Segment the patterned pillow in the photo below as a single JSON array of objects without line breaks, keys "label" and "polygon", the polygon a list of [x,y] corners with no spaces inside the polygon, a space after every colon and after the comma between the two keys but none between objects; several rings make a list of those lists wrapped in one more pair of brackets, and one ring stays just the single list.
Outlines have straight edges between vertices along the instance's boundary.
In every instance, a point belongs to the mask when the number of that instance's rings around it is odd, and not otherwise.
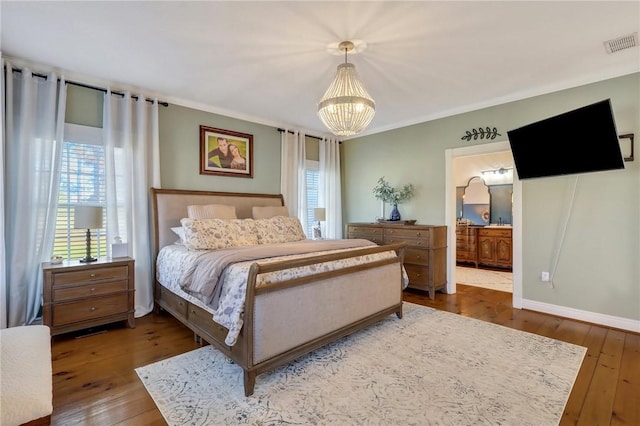
[{"label": "patterned pillow", "polygon": [[218,204],[210,204],[208,205],[189,205],[187,208],[188,214],[188,218],[195,219],[237,219],[235,206]]},{"label": "patterned pillow", "polygon": [[278,216],[267,219],[259,219],[254,221],[259,244],[271,244],[300,241],[307,238],[300,222],[298,218],[285,216]]},{"label": "patterned pillow", "polygon": [[215,219],[196,219],[184,218],[181,221],[185,236],[184,244],[190,250],[210,250],[251,245],[257,245],[258,241],[252,219],[235,219],[231,220]]}]

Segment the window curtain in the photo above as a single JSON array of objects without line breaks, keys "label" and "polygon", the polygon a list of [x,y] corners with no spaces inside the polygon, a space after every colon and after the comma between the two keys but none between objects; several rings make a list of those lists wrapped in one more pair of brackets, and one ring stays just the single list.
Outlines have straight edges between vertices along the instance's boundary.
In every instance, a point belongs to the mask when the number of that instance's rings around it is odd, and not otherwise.
[{"label": "window curtain", "polygon": [[319,170],[318,201],[319,207],[325,207],[325,238],[334,239],[339,239],[343,237],[341,194],[341,183],[340,160],[339,141],[336,139],[323,138],[319,143]]},{"label": "window curtain", "polygon": [[3,165],[2,173],[3,185],[2,210],[4,214],[4,255],[2,259],[5,278],[2,283],[6,299],[2,309],[8,327],[32,324],[39,318],[42,304],[43,281],[41,263],[50,259],[52,250],[58,197],[58,188],[66,102],[66,83],[53,72],[47,74],[46,78],[35,76],[29,68],[22,68],[21,72],[15,72],[11,64],[6,61],[2,72],[4,109],[3,114]]},{"label": "window curtain", "polygon": [[298,218],[302,224],[307,223],[306,198],[306,162],[305,133],[295,131],[291,132],[285,129],[282,133],[281,140],[281,192],[284,198],[285,204],[288,208],[290,215]]},{"label": "window curtain", "polygon": [[156,98],[151,104],[142,95],[136,100],[129,92],[125,92],[124,96],[112,95],[108,89],[104,97],[103,121],[105,149],[107,239],[109,250],[116,237],[120,237],[128,246],[128,253],[135,261],[135,317],[140,317],[150,312],[153,307],[153,285],[152,266],[153,258],[151,234],[150,204],[149,187],[160,188],[159,154],[158,103]]}]

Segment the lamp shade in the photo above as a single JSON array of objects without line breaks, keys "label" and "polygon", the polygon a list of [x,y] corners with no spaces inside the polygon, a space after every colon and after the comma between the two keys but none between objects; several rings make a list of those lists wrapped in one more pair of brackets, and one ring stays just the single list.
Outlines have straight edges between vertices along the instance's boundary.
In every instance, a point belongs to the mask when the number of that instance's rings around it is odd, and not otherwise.
[{"label": "lamp shade", "polygon": [[98,229],[102,228],[103,222],[103,207],[87,206],[76,206],[74,212],[74,229]]},{"label": "lamp shade", "polygon": [[325,208],[314,208],[314,221],[325,221]]}]

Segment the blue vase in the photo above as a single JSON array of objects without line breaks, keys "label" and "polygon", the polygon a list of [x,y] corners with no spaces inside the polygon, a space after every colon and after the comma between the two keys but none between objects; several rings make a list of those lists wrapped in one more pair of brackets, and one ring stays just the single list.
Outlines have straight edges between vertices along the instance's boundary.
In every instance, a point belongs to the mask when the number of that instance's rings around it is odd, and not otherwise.
[{"label": "blue vase", "polygon": [[397,204],[394,204],[393,207],[392,211],[391,211],[389,220],[392,221],[397,221],[401,220],[401,216],[397,207]]}]

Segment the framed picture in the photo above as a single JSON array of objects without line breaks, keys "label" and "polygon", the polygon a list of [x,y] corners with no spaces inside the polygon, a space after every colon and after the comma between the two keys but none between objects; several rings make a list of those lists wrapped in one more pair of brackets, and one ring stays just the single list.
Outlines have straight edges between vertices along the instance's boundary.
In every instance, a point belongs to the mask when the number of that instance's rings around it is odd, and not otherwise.
[{"label": "framed picture", "polygon": [[201,124],[200,129],[200,174],[216,175],[253,178],[253,135],[205,126]]},{"label": "framed picture", "polygon": [[624,161],[634,161],[634,134],[627,134],[619,135],[619,138]]}]

